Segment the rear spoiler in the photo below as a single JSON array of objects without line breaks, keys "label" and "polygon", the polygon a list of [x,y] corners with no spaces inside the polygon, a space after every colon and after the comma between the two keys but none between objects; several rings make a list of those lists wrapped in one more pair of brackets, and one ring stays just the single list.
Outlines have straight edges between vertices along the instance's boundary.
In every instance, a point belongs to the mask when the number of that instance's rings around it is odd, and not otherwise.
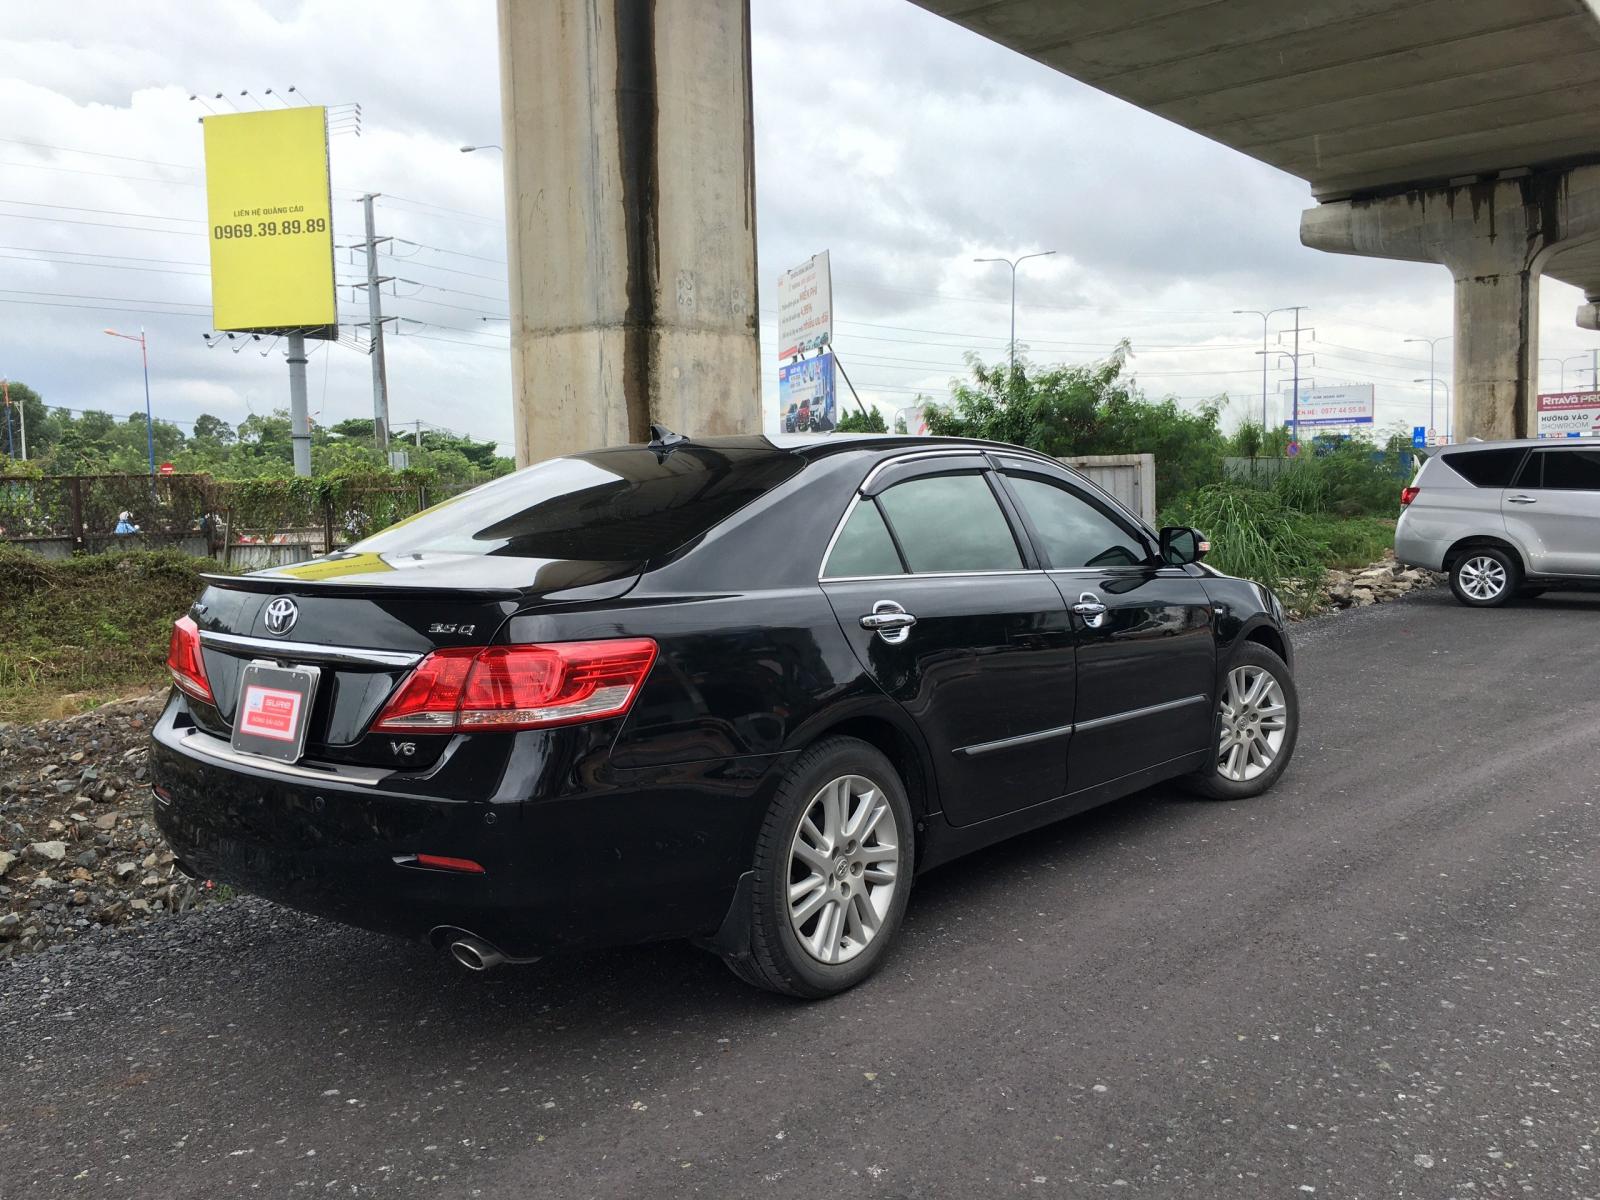
[{"label": "rear spoiler", "polygon": [[441,585],[436,583],[416,584],[394,581],[382,584],[357,582],[346,579],[322,580],[253,575],[233,575],[202,572],[200,576],[209,585],[231,590],[268,594],[317,592],[325,594],[358,597],[390,597],[447,594],[454,598],[485,601],[518,600],[524,596],[524,590],[510,588],[476,588]]}]

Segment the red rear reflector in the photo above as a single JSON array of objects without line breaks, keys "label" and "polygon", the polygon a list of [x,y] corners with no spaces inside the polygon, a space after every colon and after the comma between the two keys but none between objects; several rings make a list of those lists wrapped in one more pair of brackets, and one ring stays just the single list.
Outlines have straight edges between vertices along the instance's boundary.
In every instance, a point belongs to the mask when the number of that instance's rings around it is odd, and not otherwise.
[{"label": "red rear reflector", "polygon": [[170,638],[167,665],[176,686],[187,695],[210,704],[215,703],[203,662],[197,624],[189,617],[185,616],[176,621]]},{"label": "red rear reflector", "polygon": [[654,662],[658,647],[648,638],[599,641],[446,649],[428,655],[396,692],[372,726],[373,731],[396,732],[420,730],[442,732],[491,729],[510,730],[552,726],[616,716],[627,711]]},{"label": "red rear reflector", "polygon": [[414,859],[415,866],[477,874],[485,874],[485,868],[477,862],[467,859],[418,853]]},{"label": "red rear reflector", "polygon": [[1407,486],[1402,489],[1400,499],[1402,508],[1407,507],[1416,497],[1420,493],[1420,488],[1416,486]]}]

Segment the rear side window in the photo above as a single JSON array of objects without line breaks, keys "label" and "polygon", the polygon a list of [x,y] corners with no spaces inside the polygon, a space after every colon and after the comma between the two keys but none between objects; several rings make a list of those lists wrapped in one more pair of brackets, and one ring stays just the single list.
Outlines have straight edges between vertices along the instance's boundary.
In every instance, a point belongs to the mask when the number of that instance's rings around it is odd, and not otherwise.
[{"label": "rear side window", "polygon": [[878,498],[905,555],[907,567],[915,573],[1019,570],[1023,564],[1010,525],[986,479],[980,474],[917,477],[888,489]]},{"label": "rear side window", "polygon": [[1542,460],[1542,483],[1539,472],[1532,469],[1539,463],[1531,461],[1529,470],[1523,473],[1528,481],[1520,486],[1568,490],[1600,491],[1600,450],[1578,449],[1552,449],[1535,451],[1534,460]]},{"label": "rear side window", "polygon": [[770,444],[701,446],[690,443],[664,453],[641,447],[620,448],[542,462],[453,498],[351,547],[352,551],[393,556],[420,553],[446,553],[543,559],[642,562],[682,547],[802,469],[801,457],[774,449]]},{"label": "rear side window", "polygon": [[1524,448],[1514,447],[1468,451],[1456,451],[1442,456],[1443,463],[1469,482],[1479,487],[1501,488],[1510,486],[1517,468],[1526,452]]},{"label": "rear side window", "polygon": [[825,578],[895,575],[904,574],[904,568],[887,527],[875,503],[871,500],[864,500],[856,505],[842,530],[824,569]]}]

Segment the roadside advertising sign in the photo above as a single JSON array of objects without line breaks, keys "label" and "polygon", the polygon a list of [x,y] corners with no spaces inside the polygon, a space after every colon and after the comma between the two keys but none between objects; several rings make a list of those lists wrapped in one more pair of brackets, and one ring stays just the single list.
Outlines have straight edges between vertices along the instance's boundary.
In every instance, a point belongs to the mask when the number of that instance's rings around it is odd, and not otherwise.
[{"label": "roadside advertising sign", "polygon": [[832,344],[831,279],[829,253],[824,251],[778,277],[777,291],[779,319],[778,359],[785,361],[807,351]]},{"label": "roadside advertising sign", "polygon": [[214,329],[259,332],[301,331],[308,336],[337,337],[337,324],[326,112],[319,106],[203,117]]},{"label": "roadside advertising sign", "polygon": [[[1298,425],[1302,427],[1332,427],[1375,423],[1375,401],[1373,384],[1330,387],[1301,387],[1299,391],[1298,412]],[[1291,415],[1284,420],[1285,425],[1295,424]],[[1285,389],[1286,398],[1294,396],[1292,389]],[[1292,414],[1292,401],[1288,401]]]},{"label": "roadside advertising sign", "polygon": [[1543,394],[1537,395],[1537,437],[1574,437],[1600,435],[1600,393],[1592,391]]},{"label": "roadside advertising sign", "polygon": [[779,371],[780,428],[785,433],[828,432],[836,427],[835,361],[831,351],[814,357],[783,365]]}]

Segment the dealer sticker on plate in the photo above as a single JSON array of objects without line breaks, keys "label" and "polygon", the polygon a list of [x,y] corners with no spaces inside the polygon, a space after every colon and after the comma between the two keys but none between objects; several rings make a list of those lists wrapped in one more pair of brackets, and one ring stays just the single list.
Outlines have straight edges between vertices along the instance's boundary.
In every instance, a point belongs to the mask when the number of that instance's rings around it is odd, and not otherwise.
[{"label": "dealer sticker on plate", "polygon": [[282,667],[268,662],[252,662],[243,669],[231,743],[236,750],[286,762],[296,762],[302,755],[320,669],[315,667]]}]

